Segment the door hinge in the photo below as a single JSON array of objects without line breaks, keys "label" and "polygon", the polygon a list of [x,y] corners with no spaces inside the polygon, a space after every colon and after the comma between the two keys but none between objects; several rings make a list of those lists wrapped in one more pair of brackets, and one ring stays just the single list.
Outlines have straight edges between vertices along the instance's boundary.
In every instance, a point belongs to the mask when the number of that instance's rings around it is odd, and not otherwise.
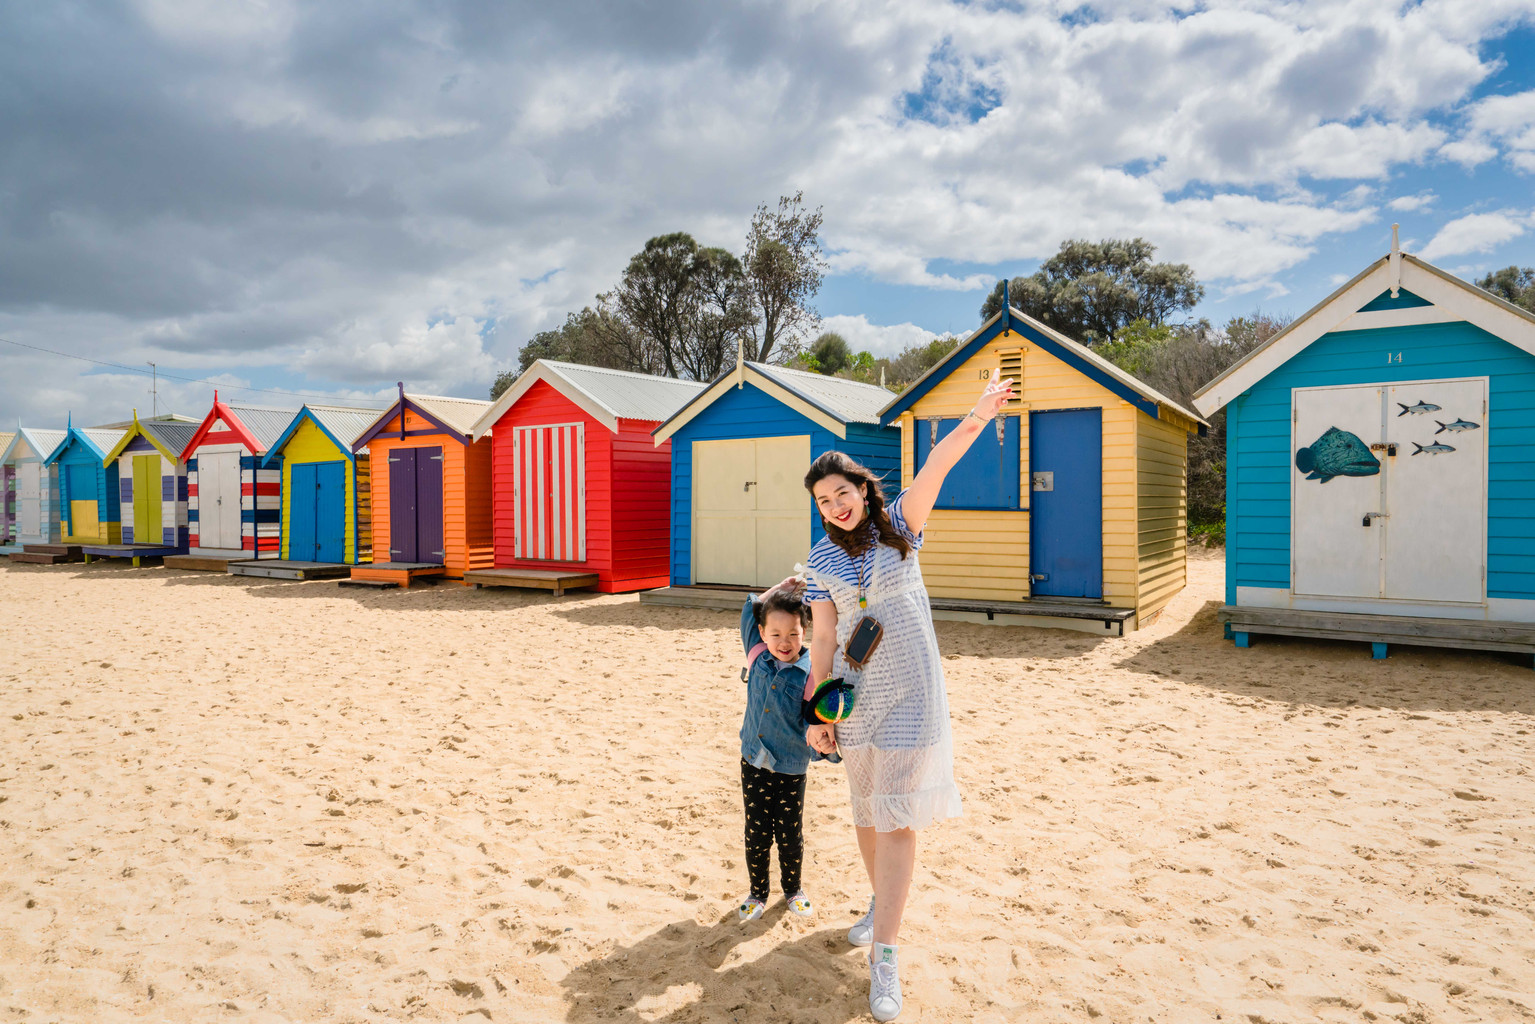
[{"label": "door hinge", "polygon": [[1050,577],[1049,574],[1039,573],[1041,574],[1030,574],[1029,578],[1031,583],[1043,582],[1048,581]]}]

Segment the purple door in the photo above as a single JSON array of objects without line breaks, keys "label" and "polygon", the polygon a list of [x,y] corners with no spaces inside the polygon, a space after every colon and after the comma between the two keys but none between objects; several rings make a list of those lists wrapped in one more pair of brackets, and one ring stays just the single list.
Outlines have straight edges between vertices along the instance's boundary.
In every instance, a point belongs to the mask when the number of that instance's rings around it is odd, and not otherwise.
[{"label": "purple door", "polygon": [[442,564],[444,551],[443,536],[442,447],[393,449],[388,456],[390,499],[390,544],[389,561],[413,563]]}]

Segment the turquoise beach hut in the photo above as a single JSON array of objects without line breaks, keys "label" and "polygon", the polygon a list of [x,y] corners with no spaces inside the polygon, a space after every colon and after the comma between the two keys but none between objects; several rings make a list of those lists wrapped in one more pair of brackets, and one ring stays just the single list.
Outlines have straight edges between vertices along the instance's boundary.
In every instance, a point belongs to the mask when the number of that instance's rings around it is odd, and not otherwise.
[{"label": "turquoise beach hut", "polygon": [[73,427],[71,422],[60,445],[46,458],[44,466],[57,466],[60,491],[60,526],[62,543],[79,545],[117,545],[121,543],[121,509],[118,466],[115,461],[104,465],[106,455],[121,441],[124,431],[116,429],[86,429]]},{"label": "turquoise beach hut", "polygon": [[900,487],[901,434],[897,427],[880,425],[880,412],[894,396],[882,387],[761,363],[740,361],[652,432],[657,446],[671,440],[671,586],[702,584],[753,587],[767,586],[786,577],[824,531],[802,481],[813,458],[831,449],[842,450],[885,477],[888,487]]},{"label": "turquoise beach hut", "polygon": [[1375,658],[1386,656],[1390,643],[1535,652],[1535,316],[1398,249],[1394,229],[1392,249],[1279,334],[1204,387],[1193,402],[1203,415],[1227,411],[1226,607],[1220,613],[1238,647],[1247,647],[1256,633],[1370,641]]}]

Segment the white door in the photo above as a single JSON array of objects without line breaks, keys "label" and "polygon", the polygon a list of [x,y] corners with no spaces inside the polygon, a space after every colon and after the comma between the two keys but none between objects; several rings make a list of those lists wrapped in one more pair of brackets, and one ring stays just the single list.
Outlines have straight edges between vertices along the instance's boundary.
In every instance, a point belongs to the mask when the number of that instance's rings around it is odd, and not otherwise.
[{"label": "white door", "polygon": [[1485,596],[1486,480],[1486,381],[1448,380],[1402,384],[1296,390],[1293,394],[1292,548],[1293,592],[1298,596],[1370,599],[1422,603],[1480,603]]},{"label": "white door", "polygon": [[795,562],[802,560],[810,545],[810,506],[802,482],[810,461],[810,437],[803,435],[793,437],[708,441],[694,443],[694,533],[696,560],[694,582],[768,587],[789,575]]},{"label": "white door", "polygon": [[1310,596],[1375,598],[1380,596],[1383,522],[1371,514],[1384,511],[1382,454],[1370,449],[1382,441],[1382,389],[1378,386],[1296,390],[1293,394],[1292,481],[1292,511],[1293,593]]},{"label": "white door", "polygon": [[42,467],[40,462],[28,462],[17,465],[17,512],[18,532],[20,537],[35,538],[43,534],[41,516],[42,480]]},{"label": "white door", "polygon": [[[1394,386],[1386,390],[1387,439],[1397,445],[1397,456],[1388,459],[1386,539],[1384,597],[1399,600],[1476,603],[1484,599],[1487,439],[1485,380],[1463,380]],[[1403,412],[1427,405],[1441,406],[1435,411]]]},{"label": "white door", "polygon": [[241,545],[241,496],[239,458],[239,452],[214,452],[198,455],[199,493],[199,547],[207,549],[239,549]]}]

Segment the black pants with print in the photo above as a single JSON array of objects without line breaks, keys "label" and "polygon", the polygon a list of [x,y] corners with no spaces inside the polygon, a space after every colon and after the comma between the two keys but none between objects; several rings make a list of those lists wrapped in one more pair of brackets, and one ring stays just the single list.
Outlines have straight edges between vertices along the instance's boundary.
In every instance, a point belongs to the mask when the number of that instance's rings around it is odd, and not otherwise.
[{"label": "black pants with print", "polygon": [[741,764],[743,797],[745,810],[745,845],[751,897],[765,902],[769,894],[770,848],[777,841],[783,892],[786,898],[800,891],[803,850],[803,811],[807,774],[784,774],[754,767],[743,759]]}]

